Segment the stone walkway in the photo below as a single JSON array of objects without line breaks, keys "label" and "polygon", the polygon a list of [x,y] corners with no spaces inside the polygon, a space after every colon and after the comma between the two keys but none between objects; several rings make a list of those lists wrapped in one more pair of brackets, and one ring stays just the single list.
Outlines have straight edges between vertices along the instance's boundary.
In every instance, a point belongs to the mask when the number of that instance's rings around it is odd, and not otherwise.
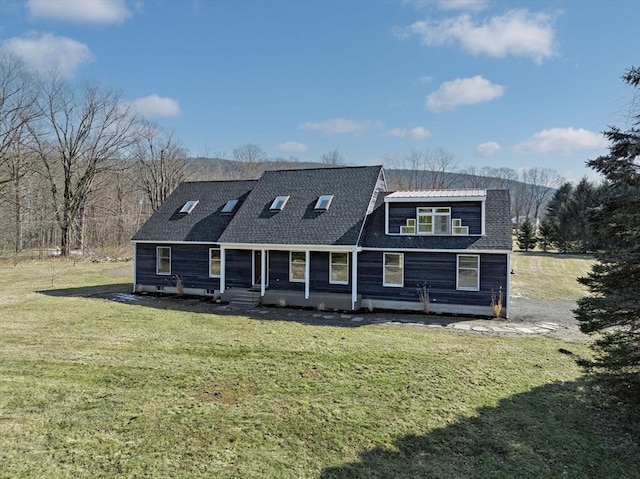
[{"label": "stone walkway", "polygon": [[[311,324],[345,326],[360,326],[369,324],[386,325],[401,325],[432,328],[451,329],[463,332],[471,332],[507,335],[532,335],[549,333],[564,327],[559,324],[545,321],[528,323],[515,323],[504,320],[489,319],[485,320],[452,317],[446,316],[426,316],[418,314],[386,313],[381,314],[369,313],[362,315],[325,312],[315,312],[308,310],[291,310],[276,308],[266,308],[258,307],[242,312],[252,316],[272,320],[295,320]],[[227,305],[221,305],[214,308],[220,313],[241,312]]]}]

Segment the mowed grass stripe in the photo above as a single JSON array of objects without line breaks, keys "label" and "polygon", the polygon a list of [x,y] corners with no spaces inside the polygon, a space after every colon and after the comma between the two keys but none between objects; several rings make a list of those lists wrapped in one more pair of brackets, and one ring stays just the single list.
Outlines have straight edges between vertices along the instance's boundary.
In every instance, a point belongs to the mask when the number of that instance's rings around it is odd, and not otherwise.
[{"label": "mowed grass stripe", "polygon": [[533,299],[562,300],[574,301],[587,294],[586,288],[577,282],[577,277],[586,276],[594,263],[593,259],[588,256],[562,255],[553,253],[531,252],[513,252],[512,257],[512,268],[515,273],[511,279],[513,295]]}]

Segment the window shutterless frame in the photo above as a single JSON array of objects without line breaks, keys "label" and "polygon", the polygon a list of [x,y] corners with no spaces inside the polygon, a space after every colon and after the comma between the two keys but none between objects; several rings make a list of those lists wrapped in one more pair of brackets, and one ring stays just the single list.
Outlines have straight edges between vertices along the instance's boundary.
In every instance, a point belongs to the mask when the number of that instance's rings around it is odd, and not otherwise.
[{"label": "window shutterless frame", "polygon": [[156,275],[171,275],[171,247],[161,246],[156,247]]},{"label": "window shutterless frame", "polygon": [[331,252],[329,260],[330,263],[329,284],[340,284],[349,285],[349,253],[343,253]]},{"label": "window shutterless frame", "polygon": [[479,291],[480,287],[480,259],[479,255],[465,255],[461,254],[457,256],[457,263],[456,286],[457,290],[470,291]]},{"label": "window shutterless frame", "polygon": [[209,277],[216,278],[220,278],[221,260],[221,253],[219,248],[210,248],[209,251]]},{"label": "window shutterless frame", "polygon": [[383,253],[383,286],[392,287],[403,287],[404,279],[404,253]]},{"label": "window shutterless frame", "polygon": [[303,252],[299,252],[291,251],[290,255],[289,282],[306,282],[306,253],[302,251]]}]

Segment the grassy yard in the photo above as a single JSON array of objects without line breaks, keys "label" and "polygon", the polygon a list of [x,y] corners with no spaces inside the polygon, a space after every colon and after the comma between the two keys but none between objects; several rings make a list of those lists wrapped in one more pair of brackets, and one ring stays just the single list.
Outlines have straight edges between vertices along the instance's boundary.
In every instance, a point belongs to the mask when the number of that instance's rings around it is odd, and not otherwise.
[{"label": "grassy yard", "polygon": [[488,477],[529,478],[637,477],[640,461],[637,432],[620,406],[608,406],[583,377],[572,356],[558,352],[563,347],[580,356],[589,356],[588,346],[549,339],[499,338],[406,326],[367,326],[344,328],[208,314],[208,302],[192,307],[177,299],[120,303],[105,298],[105,293],[129,289],[131,263],[92,264],[55,260],[0,266],[0,477],[95,478],[129,477],[304,478],[484,478]]},{"label": "grassy yard", "polygon": [[586,288],[577,282],[577,278],[586,275],[595,261],[589,255],[567,255],[555,253],[531,252],[516,252],[512,253],[512,268],[515,273],[512,277],[512,295],[535,299],[564,300],[575,300],[587,294]]}]

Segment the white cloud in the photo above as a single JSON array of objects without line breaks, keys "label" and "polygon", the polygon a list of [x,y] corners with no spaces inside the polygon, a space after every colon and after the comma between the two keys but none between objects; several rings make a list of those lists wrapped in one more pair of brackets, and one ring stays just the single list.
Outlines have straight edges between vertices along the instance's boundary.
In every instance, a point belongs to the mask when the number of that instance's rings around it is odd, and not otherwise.
[{"label": "white cloud", "polygon": [[27,5],[30,15],[34,18],[40,18],[79,23],[97,23],[101,24],[120,23],[129,18],[132,14],[127,8],[124,0],[28,0]]},{"label": "white cloud", "polygon": [[387,132],[388,135],[403,138],[408,138],[416,140],[421,140],[426,138],[432,135],[430,131],[423,127],[416,127],[411,129],[405,129],[395,128]]},{"label": "white cloud", "polygon": [[161,97],[156,94],[153,94],[146,97],[139,98],[131,102],[138,113],[148,118],[166,118],[179,116],[181,112],[179,104],[176,100],[166,97]]},{"label": "white cloud", "polygon": [[69,77],[73,75],[78,67],[93,60],[93,56],[87,45],[67,37],[58,36],[50,33],[39,34],[34,32],[21,37],[10,38],[3,42],[0,48],[21,58],[31,68],[42,73],[56,72],[65,77]]},{"label": "white cloud", "polygon": [[342,118],[336,118],[320,122],[306,122],[299,126],[300,129],[303,129],[316,131],[320,131],[327,134],[356,134],[364,131],[371,127],[371,122],[360,122],[353,120]]},{"label": "white cloud", "polygon": [[481,10],[485,8],[488,4],[488,0],[438,0],[438,6],[443,10]]},{"label": "white cloud", "polygon": [[591,132],[581,128],[575,130],[572,126],[567,128],[558,128],[546,129],[536,133],[527,140],[515,146],[514,151],[519,154],[530,153],[545,153],[557,151],[565,154],[569,154],[581,150],[606,148],[608,142],[602,134]]},{"label": "white cloud", "polygon": [[286,152],[292,152],[299,153],[307,151],[308,147],[301,143],[290,141],[279,144],[278,147],[277,145],[278,150]]},{"label": "white cloud", "polygon": [[539,64],[554,55],[555,32],[551,24],[552,20],[550,15],[539,13],[531,13],[527,10],[511,10],[504,15],[490,18],[481,23],[477,23],[467,14],[437,22],[420,21],[403,28],[397,26],[393,31],[399,38],[406,38],[413,35],[420,36],[423,44],[429,46],[457,43],[466,51],[475,55],[484,54],[495,57],[505,57],[510,55],[528,57]]},{"label": "white cloud", "polygon": [[489,0],[405,0],[404,3],[410,4],[420,9],[426,8],[434,5],[443,10],[483,10],[487,5]]},{"label": "white cloud", "polygon": [[461,78],[443,83],[436,92],[431,93],[427,97],[425,105],[427,109],[436,112],[441,112],[454,109],[459,106],[487,102],[503,96],[505,88],[500,85],[493,84],[488,80],[479,75],[469,78]]},{"label": "white cloud", "polygon": [[476,147],[475,151],[475,155],[481,157],[490,157],[494,156],[497,152],[501,150],[500,145],[496,142],[491,141],[487,142],[481,144]]}]

